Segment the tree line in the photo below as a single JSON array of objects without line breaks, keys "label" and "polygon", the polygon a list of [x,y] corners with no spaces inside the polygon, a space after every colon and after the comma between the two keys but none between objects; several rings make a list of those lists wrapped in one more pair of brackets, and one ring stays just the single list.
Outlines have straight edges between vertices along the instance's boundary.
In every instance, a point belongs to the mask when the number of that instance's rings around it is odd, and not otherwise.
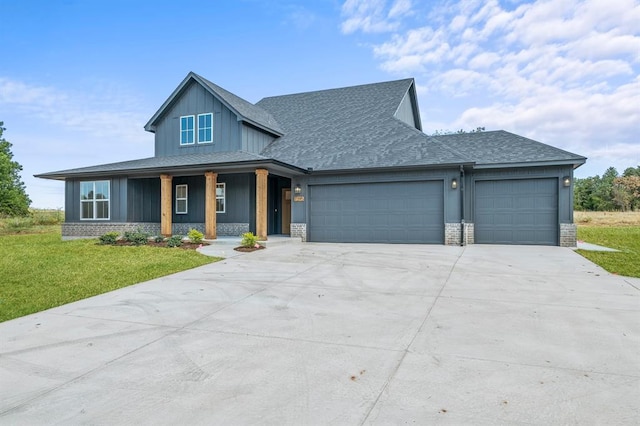
[{"label": "tree line", "polygon": [[635,211],[640,210],[640,166],[626,168],[620,176],[615,167],[609,167],[601,177],[598,175],[581,179],[574,179],[574,209],[586,211]]}]

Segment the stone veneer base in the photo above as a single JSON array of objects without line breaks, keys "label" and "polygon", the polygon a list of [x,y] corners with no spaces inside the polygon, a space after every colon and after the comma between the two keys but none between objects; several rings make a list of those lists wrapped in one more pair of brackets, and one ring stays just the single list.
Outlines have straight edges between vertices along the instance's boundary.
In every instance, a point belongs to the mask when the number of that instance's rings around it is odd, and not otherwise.
[{"label": "stone veneer base", "polygon": [[[117,232],[121,233],[138,230],[153,235],[160,235],[160,223],[144,222],[129,223],[127,222],[66,222],[62,224],[62,239],[92,238],[100,236],[110,232]],[[239,236],[249,231],[249,223],[218,223],[216,227],[217,235],[222,236]],[[205,223],[172,223],[172,235],[187,235],[190,229],[195,229],[204,233],[205,227]]]}]

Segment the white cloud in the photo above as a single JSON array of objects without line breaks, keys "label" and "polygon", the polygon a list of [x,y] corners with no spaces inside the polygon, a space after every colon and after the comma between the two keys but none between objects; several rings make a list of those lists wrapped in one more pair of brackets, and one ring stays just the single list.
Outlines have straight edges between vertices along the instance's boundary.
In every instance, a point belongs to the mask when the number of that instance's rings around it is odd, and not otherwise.
[{"label": "white cloud", "polygon": [[[422,123],[436,123],[450,129],[484,127],[488,129],[504,128],[564,148],[573,147],[579,154],[601,156],[605,154],[623,158],[625,152],[637,152],[640,141],[640,88],[637,77],[640,71],[640,0],[619,0],[612,2],[597,0],[530,0],[513,4],[496,0],[464,0],[454,3],[444,1],[421,11],[414,8],[414,16],[428,16],[420,25],[396,21],[391,35],[385,40],[372,43],[373,52],[383,70],[401,76],[414,75],[421,86],[425,103],[433,103],[433,99],[447,99],[449,109],[455,98],[459,109],[446,120],[436,117],[424,117]],[[438,113],[438,106],[423,106],[422,112]],[[616,148],[600,149],[606,141],[607,146]],[[376,2],[381,8],[385,2]]]},{"label": "white cloud", "polygon": [[348,34],[358,31],[366,33],[379,33],[392,31],[399,28],[401,18],[412,13],[412,4],[410,0],[395,0],[389,6],[385,0],[346,0],[342,7],[342,15],[344,18],[341,28],[343,33]]},{"label": "white cloud", "polygon": [[92,92],[67,92],[51,87],[31,85],[21,81],[0,77],[0,105],[5,109],[16,109],[24,113],[37,116],[41,120],[51,124],[53,128],[64,128],[68,130],[80,131],[90,136],[106,137],[131,143],[146,141],[145,134],[143,127],[148,117],[137,108],[139,102],[132,96],[126,94],[114,87],[98,87]]}]

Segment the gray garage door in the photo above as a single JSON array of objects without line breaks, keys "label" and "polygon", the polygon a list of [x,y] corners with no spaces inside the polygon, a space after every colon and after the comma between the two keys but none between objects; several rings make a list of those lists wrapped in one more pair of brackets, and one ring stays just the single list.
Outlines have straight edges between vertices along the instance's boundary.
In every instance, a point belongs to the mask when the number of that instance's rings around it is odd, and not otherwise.
[{"label": "gray garage door", "polygon": [[416,182],[371,183],[309,186],[310,215],[309,222],[309,240],[317,242],[407,243],[443,243],[444,235],[443,200],[443,181],[422,181]]},{"label": "gray garage door", "polygon": [[558,183],[556,179],[527,179],[521,180],[477,181],[475,187],[475,243],[508,244],[558,245]]}]

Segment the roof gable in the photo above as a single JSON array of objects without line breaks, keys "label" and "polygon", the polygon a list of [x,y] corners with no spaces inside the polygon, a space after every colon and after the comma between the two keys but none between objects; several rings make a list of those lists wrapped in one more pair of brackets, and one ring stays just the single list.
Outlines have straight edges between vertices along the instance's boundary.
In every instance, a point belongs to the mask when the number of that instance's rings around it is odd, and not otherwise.
[{"label": "roof gable", "polygon": [[280,126],[274,118],[267,112],[260,108],[226,90],[193,72],[190,72],[151,118],[144,127],[147,131],[154,132],[157,122],[161,119],[163,115],[176,101],[185,91],[190,83],[193,81],[205,88],[209,93],[218,99],[238,117],[238,119],[246,122],[256,127],[278,136],[283,134]]}]

